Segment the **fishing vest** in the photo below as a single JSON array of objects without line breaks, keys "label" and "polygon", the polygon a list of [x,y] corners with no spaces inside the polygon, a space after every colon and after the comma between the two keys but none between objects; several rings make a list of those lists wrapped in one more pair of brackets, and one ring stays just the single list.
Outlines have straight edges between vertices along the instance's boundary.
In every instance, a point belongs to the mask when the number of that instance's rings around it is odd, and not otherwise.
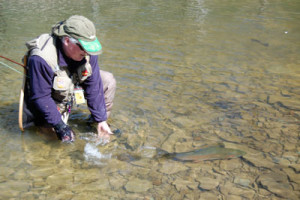
[{"label": "fishing vest", "polygon": [[60,113],[62,114],[69,111],[73,104],[74,94],[74,87],[79,84],[86,80],[92,73],[92,69],[89,61],[90,57],[88,56],[85,57],[86,63],[76,68],[75,72],[72,75],[68,69],[68,66],[59,66],[58,63],[57,49],[55,45],[56,43],[56,37],[54,37],[49,34],[44,34],[36,38],[25,43],[28,49],[28,51],[25,56],[29,57],[35,55],[39,56],[45,60],[47,64],[51,67],[55,75],[52,88],[53,88],[51,96],[55,102]]}]

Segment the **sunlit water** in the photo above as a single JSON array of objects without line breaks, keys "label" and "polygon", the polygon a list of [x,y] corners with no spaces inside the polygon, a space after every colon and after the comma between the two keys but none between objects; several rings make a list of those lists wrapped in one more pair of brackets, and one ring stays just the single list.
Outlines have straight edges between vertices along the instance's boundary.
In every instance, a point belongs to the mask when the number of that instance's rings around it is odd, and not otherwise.
[{"label": "sunlit water", "polygon": [[[300,107],[299,32],[300,4],[297,0],[281,1],[277,0],[235,1],[176,0],[110,1],[68,1],[0,0],[0,54],[20,62],[25,50],[24,42],[43,33],[48,33],[53,24],[74,14],[81,14],[93,20],[105,52],[99,57],[100,68],[113,73],[118,83],[113,112],[109,122],[117,134],[108,145],[101,145],[95,136],[95,128],[86,124],[89,113],[85,106],[74,109],[69,123],[77,131],[77,141],[72,144],[62,144],[53,136],[42,134],[33,128],[21,133],[18,128],[17,121],[19,93],[23,76],[0,63],[0,147],[0,199],[298,199],[300,195],[299,131]],[[161,148],[170,152],[182,152],[196,149],[205,144],[213,144],[223,142],[226,147],[240,149],[248,153],[243,158],[192,163],[185,163],[156,157],[156,149]],[[4,63],[22,72],[21,68],[1,58]]]}]

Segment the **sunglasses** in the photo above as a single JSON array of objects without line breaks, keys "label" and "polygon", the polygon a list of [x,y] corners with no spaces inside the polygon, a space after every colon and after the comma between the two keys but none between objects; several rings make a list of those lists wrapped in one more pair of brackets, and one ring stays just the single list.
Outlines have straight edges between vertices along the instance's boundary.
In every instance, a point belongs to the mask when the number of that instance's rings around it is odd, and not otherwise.
[{"label": "sunglasses", "polygon": [[83,47],[78,43],[75,44],[83,51],[85,51]]}]

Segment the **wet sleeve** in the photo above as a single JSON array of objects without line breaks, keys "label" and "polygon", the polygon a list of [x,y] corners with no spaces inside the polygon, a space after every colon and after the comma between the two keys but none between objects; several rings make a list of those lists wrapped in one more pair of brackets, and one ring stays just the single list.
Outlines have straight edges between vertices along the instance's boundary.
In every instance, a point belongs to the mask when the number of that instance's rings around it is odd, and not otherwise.
[{"label": "wet sleeve", "polygon": [[30,99],[35,108],[45,120],[49,124],[53,126],[54,125],[61,121],[61,115],[57,109],[57,107],[54,101],[51,96],[53,81],[54,77],[54,73],[51,68],[41,57],[37,56],[31,56],[28,61],[29,71],[30,82],[31,94]]},{"label": "wet sleeve", "polygon": [[98,122],[106,121],[107,119],[105,102],[102,82],[100,74],[100,69],[98,63],[98,56],[91,56],[90,61],[90,62],[92,69],[92,76],[88,77],[86,81],[84,81],[83,87],[85,91],[85,96],[87,100],[87,104],[90,111],[95,121]]}]

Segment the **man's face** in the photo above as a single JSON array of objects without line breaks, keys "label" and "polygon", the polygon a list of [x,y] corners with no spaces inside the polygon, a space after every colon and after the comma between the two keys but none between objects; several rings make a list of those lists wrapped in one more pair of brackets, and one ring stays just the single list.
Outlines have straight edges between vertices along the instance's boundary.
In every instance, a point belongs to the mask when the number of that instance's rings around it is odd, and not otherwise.
[{"label": "man's face", "polygon": [[80,45],[79,43],[73,43],[70,39],[69,37],[65,37],[64,41],[63,42],[63,48],[65,55],[75,61],[81,61],[87,54]]}]

